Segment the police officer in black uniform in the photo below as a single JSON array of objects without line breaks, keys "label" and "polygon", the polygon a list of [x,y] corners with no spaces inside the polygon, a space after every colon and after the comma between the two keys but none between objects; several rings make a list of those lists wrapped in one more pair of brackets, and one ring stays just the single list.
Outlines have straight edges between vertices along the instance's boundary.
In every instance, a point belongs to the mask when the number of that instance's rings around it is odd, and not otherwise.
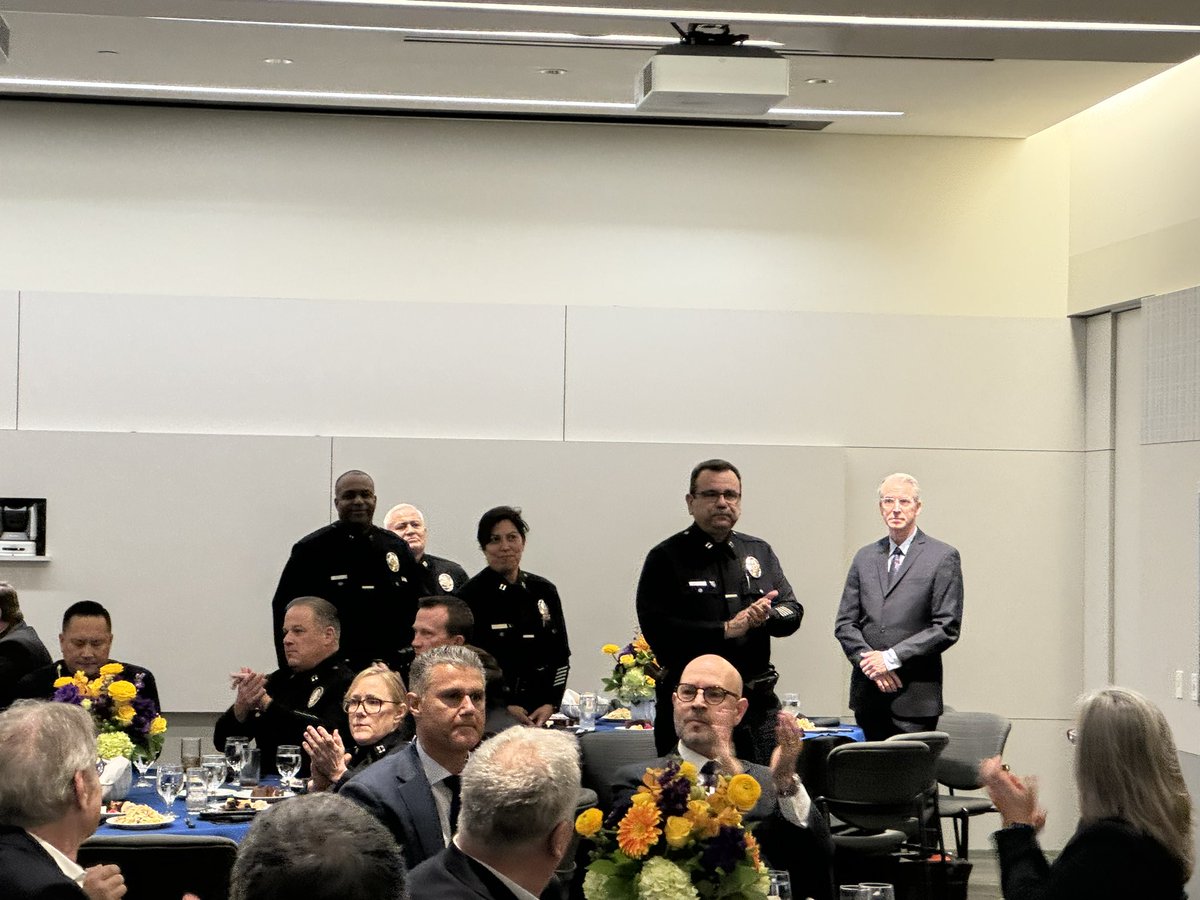
[{"label": "police officer in black uniform", "polygon": [[[300,745],[308,726],[323,726],[329,733],[338,728],[340,734],[349,735],[348,718],[342,707],[343,698],[353,679],[353,673],[339,657],[339,618],[332,604],[318,597],[300,597],[289,603],[285,611],[282,640],[287,666],[265,676],[245,667],[234,676],[236,695],[234,703],[216,722],[213,741],[218,750],[224,750],[226,739],[234,735],[253,738],[261,752],[261,770],[268,774],[276,771],[276,748],[282,744]],[[302,754],[301,777],[309,775],[309,756]]]},{"label": "police officer in black uniform", "polygon": [[509,690],[509,712],[522,723],[542,726],[561,703],[569,671],[570,652],[561,601],[552,582],[519,569],[528,527],[518,508],[503,506],[486,511],[480,521],[476,535],[488,565],[468,582],[458,595],[470,605],[474,618],[474,643],[495,656]]},{"label": "police officer in black uniform", "polygon": [[350,470],[339,477],[335,484],[334,502],[339,520],[310,534],[295,544],[282,574],[272,603],[277,659],[281,668],[287,665],[282,646],[282,624],[285,609],[292,599],[304,596],[319,596],[334,604],[341,622],[341,654],[357,672],[378,659],[393,665],[398,661],[398,654],[411,643],[411,627],[419,597],[426,595],[425,570],[416,563],[406,543],[393,533],[372,524],[376,503],[373,479],[363,471]]},{"label": "police officer in black uniform", "polygon": [[804,613],[770,545],[760,539],[732,531],[740,515],[741,481],[737,468],[725,460],[713,459],[699,463],[692,471],[686,502],[695,524],[655,546],[646,557],[637,590],[637,611],[642,630],[664,671],[657,684],[656,748],[661,755],[672,751],[677,741],[673,723],[671,697],[683,669],[694,657],[715,653],[731,662],[742,676],[749,709],[734,736],[738,755],[767,766],[775,743],[775,722],[780,703],[773,689],[778,678],[770,659],[770,639],[796,633]]},{"label": "police officer in black uniform", "polygon": [[454,561],[426,553],[427,537],[427,525],[422,511],[411,504],[401,503],[391,508],[385,516],[384,527],[406,541],[415,559],[426,571],[425,583],[431,588],[431,594],[455,594],[469,580],[465,569]]}]

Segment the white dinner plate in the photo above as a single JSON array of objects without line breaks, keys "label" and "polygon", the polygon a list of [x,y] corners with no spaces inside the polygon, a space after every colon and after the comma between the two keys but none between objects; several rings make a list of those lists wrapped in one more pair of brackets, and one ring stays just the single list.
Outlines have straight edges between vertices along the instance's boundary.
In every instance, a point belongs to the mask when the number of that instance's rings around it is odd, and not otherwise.
[{"label": "white dinner plate", "polygon": [[167,827],[175,821],[176,815],[169,815],[164,818],[164,821],[151,823],[122,823],[117,816],[109,819],[106,824],[110,827],[126,830],[150,830]]}]

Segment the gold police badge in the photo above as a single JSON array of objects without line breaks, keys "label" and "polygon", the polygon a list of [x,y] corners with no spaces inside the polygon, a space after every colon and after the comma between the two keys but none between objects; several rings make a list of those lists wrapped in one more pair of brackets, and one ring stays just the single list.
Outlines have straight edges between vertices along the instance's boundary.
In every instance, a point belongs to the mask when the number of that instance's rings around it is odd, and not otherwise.
[{"label": "gold police badge", "polygon": [[398,557],[395,552],[389,551],[386,555],[386,562],[390,570],[394,573],[399,571],[400,566]]},{"label": "gold police badge", "polygon": [[451,592],[454,587],[453,577],[448,573],[441,573],[438,577],[438,584],[441,589],[446,592]]},{"label": "gold police badge", "polygon": [[318,686],[311,693],[307,703],[307,708],[311,709],[319,702],[324,692],[324,687]]},{"label": "gold police badge", "polygon": [[744,564],[745,570],[750,577],[755,578],[761,577],[762,573],[762,567],[758,560],[752,556],[746,556]]},{"label": "gold police badge", "polygon": [[544,599],[539,599],[537,603],[537,607],[542,619],[544,625],[548,625],[551,621],[551,617],[548,605],[546,603]]}]

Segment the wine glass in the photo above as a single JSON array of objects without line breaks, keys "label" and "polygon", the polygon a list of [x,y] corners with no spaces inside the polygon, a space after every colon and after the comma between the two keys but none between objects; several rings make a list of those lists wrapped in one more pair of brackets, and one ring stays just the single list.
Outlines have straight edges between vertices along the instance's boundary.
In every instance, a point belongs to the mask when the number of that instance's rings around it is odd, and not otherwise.
[{"label": "wine glass", "polygon": [[173,802],[184,785],[183,770],[179,764],[159,764],[156,779],[156,789],[164,804],[166,814],[170,814]]},{"label": "wine glass", "polygon": [[135,787],[150,787],[151,783],[147,776],[149,770],[158,757],[158,753],[148,747],[140,745],[135,745],[131,761],[133,765],[140,775]]},{"label": "wine glass", "polygon": [[240,786],[240,775],[243,762],[244,750],[251,740],[247,737],[227,737],[225,743],[225,756],[230,775],[230,785],[235,788]]},{"label": "wine glass", "polygon": [[792,892],[789,872],[785,870],[771,869],[768,872],[768,889],[767,893],[768,897],[777,897],[781,900],[792,900]]},{"label": "wine glass", "polygon": [[207,791],[210,797],[223,785],[226,777],[226,757],[222,754],[204,754],[202,758],[202,767]]},{"label": "wine glass", "polygon": [[881,883],[861,882],[860,887],[866,891],[865,896],[870,900],[895,900],[895,894],[893,885],[889,883]]},{"label": "wine glass", "polygon": [[276,767],[281,779],[281,784],[284,788],[288,787],[300,768],[301,762],[300,747],[296,745],[285,745],[278,745],[276,756]]}]

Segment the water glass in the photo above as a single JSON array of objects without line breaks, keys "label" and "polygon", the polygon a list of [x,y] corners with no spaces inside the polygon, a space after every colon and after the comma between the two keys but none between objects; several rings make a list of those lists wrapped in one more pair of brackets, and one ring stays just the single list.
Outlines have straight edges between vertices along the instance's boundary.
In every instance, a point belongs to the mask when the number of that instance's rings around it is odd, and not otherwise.
[{"label": "water glass", "polygon": [[201,763],[204,774],[207,790],[210,795],[214,794],[224,783],[226,775],[226,757],[222,754],[204,754]]},{"label": "water glass", "polygon": [[165,812],[170,815],[173,802],[179,793],[183,783],[183,770],[181,766],[174,764],[159,764],[156,779],[156,789],[164,804]]},{"label": "water glass", "polygon": [[792,892],[789,873],[785,870],[771,869],[768,872],[768,889],[767,893],[768,897],[777,897],[783,900],[791,900],[792,896]]},{"label": "water glass", "polygon": [[243,747],[240,775],[240,784],[245,787],[253,787],[259,784],[261,769],[261,750],[256,747]]},{"label": "water glass", "polygon": [[141,745],[135,745],[131,762],[140,775],[135,787],[150,787],[151,783],[147,777],[148,772],[158,756],[148,747]]},{"label": "water glass", "polygon": [[276,767],[281,779],[281,785],[285,788],[289,786],[299,770],[301,765],[300,745],[279,745],[276,754]]},{"label": "water glass", "polygon": [[585,692],[580,694],[579,700],[580,718],[580,726],[583,728],[594,728],[597,708],[597,698],[595,693],[591,692]]},{"label": "water glass", "polygon": [[798,693],[790,692],[784,694],[783,707],[783,711],[794,717],[800,717],[801,713],[801,708]]},{"label": "water glass", "polygon": [[877,883],[863,882],[859,886],[867,892],[863,895],[866,900],[895,900],[895,894],[893,885],[889,883]]},{"label": "water glass", "polygon": [[189,814],[202,812],[206,808],[208,796],[205,771],[201,766],[185,768],[185,807]]},{"label": "water glass", "polygon": [[839,888],[839,900],[867,900],[867,889],[860,884],[851,884],[849,885],[841,885]]},{"label": "water glass", "polygon": [[230,785],[236,787],[240,786],[240,774],[242,766],[242,759],[244,750],[250,742],[250,738],[242,736],[232,736],[225,739],[225,756],[230,775]]},{"label": "water glass", "polygon": [[191,768],[197,768],[201,766],[201,760],[200,737],[184,737],[180,739],[181,755],[180,763],[184,770]]}]

